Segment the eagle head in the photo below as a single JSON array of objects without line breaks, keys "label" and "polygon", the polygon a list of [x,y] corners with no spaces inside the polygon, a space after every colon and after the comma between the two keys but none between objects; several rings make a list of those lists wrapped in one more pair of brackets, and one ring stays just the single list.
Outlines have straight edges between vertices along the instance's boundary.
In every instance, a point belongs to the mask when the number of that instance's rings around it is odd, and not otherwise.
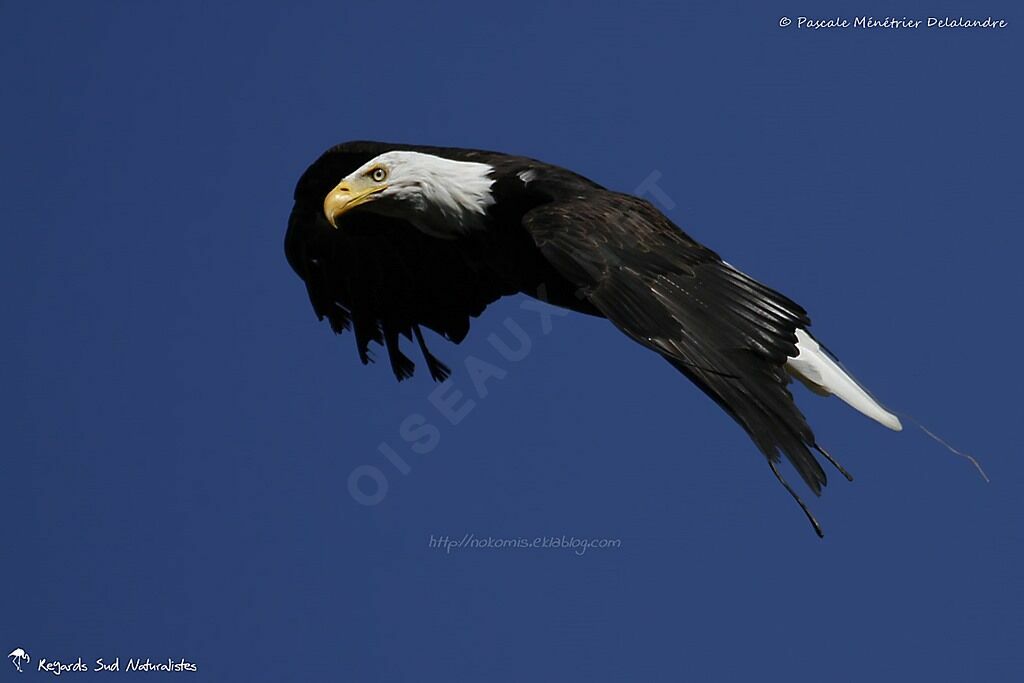
[{"label": "eagle head", "polygon": [[491,192],[493,168],[488,164],[453,160],[430,154],[411,151],[390,151],[373,158],[345,177],[325,196],[323,207],[325,219],[336,229],[339,216],[360,206],[368,211],[404,219],[423,231],[439,237],[452,238],[472,227],[477,227],[494,201]]}]

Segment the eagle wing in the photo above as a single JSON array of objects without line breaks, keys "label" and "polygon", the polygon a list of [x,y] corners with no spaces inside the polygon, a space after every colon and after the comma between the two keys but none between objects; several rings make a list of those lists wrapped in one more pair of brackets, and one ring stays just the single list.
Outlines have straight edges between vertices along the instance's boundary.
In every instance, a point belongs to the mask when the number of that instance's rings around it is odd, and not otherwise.
[{"label": "eagle wing", "polygon": [[455,242],[433,238],[396,219],[363,212],[352,212],[341,219],[337,230],[331,227],[323,215],[323,199],[340,179],[379,153],[400,146],[384,143],[358,142],[342,144],[327,151],[307,169],[297,184],[285,242],[286,256],[294,271],[304,280],[313,309],[320,320],[326,318],[336,333],[352,328],[356,338],[359,357],[364,364],[370,362],[369,341],[385,345],[396,377],[403,379],[413,374],[414,364],[398,349],[398,336],[416,335],[434,379],[444,379],[449,371],[427,351],[419,330],[420,324],[457,343],[467,335],[471,318],[479,315],[493,300],[516,291],[514,283],[505,282],[483,265],[485,244],[475,251]]},{"label": "eagle wing", "polygon": [[797,354],[795,329],[809,327],[810,319],[799,305],[726,264],[716,253],[691,239],[650,203],[628,195],[603,191],[581,194],[544,204],[525,214],[522,222],[547,260],[578,288],[578,295],[586,299],[626,335],[663,356],[721,406],[746,430],[777,473],[775,464],[784,453],[816,495],[827,479],[811,448],[818,448],[811,430],[788,390],[787,358]]}]

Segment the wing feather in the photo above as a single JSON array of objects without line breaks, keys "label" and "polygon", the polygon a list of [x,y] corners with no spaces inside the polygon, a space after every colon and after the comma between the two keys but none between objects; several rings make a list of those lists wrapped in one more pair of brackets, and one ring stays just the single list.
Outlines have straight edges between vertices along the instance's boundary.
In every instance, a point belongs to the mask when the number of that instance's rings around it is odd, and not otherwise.
[{"label": "wing feather", "polygon": [[789,377],[784,367],[787,358],[796,354],[796,329],[809,327],[808,315],[799,305],[723,262],[716,253],[694,241],[645,200],[603,190],[556,201],[535,208],[524,216],[523,223],[550,264],[578,287],[579,293],[628,336],[663,356],[725,409],[746,431],[773,463],[784,453],[815,494],[826,482],[826,475],[810,450],[815,447],[815,437],[788,390]]}]

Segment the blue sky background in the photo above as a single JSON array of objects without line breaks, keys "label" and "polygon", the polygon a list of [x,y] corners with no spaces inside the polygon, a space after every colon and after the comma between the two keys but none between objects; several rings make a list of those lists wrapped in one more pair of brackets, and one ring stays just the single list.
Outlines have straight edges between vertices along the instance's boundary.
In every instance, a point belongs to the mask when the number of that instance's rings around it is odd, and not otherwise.
[{"label": "blue sky background", "polygon": [[[508,3],[499,7],[426,3],[3,3],[0,14],[3,335],[0,646],[51,659],[187,658],[206,680],[489,681],[556,680],[1009,680],[1021,676],[1024,627],[1024,460],[1020,446],[1021,65],[1023,16],[1011,3],[987,2],[976,13],[1009,19],[1006,30],[810,31],[778,26],[780,16],[887,14],[883,3]],[[315,317],[281,250],[295,179],[325,147],[353,137],[488,148],[536,156],[628,192],[657,170],[675,221],[740,267],[804,304],[816,332],[879,397],[982,459],[992,483],[914,428],[895,435],[832,401],[797,392],[820,440],[856,475],[853,485],[836,476],[814,508],[828,535],[819,542],[742,430],[681,376],[599,320],[560,316],[546,335],[518,297],[493,305],[459,348],[434,338],[434,350],[455,368],[454,388],[477,403],[460,425],[448,424],[427,398],[434,387],[424,374],[398,386],[385,365],[359,366],[351,337],[334,337]],[[430,535],[488,537],[582,536],[621,539],[621,548],[593,550],[430,550]],[[359,506],[348,493],[348,475],[361,464],[379,468],[390,485],[380,505]],[[487,341],[508,318],[531,334],[531,352],[518,363],[504,362]],[[441,440],[429,454],[414,453],[398,431],[411,413],[435,425]],[[478,398],[462,364],[470,356],[500,365],[507,373]],[[933,15],[974,13],[974,3],[936,2]],[[377,450],[388,443],[411,468],[404,476]]]}]

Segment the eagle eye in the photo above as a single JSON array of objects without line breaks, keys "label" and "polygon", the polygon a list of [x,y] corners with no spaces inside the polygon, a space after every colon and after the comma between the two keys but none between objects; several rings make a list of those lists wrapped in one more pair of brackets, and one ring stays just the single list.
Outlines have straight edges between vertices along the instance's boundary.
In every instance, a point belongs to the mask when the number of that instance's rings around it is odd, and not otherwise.
[{"label": "eagle eye", "polygon": [[385,169],[381,167],[377,167],[371,171],[371,177],[373,181],[377,182],[381,182],[387,177],[387,173]]}]

